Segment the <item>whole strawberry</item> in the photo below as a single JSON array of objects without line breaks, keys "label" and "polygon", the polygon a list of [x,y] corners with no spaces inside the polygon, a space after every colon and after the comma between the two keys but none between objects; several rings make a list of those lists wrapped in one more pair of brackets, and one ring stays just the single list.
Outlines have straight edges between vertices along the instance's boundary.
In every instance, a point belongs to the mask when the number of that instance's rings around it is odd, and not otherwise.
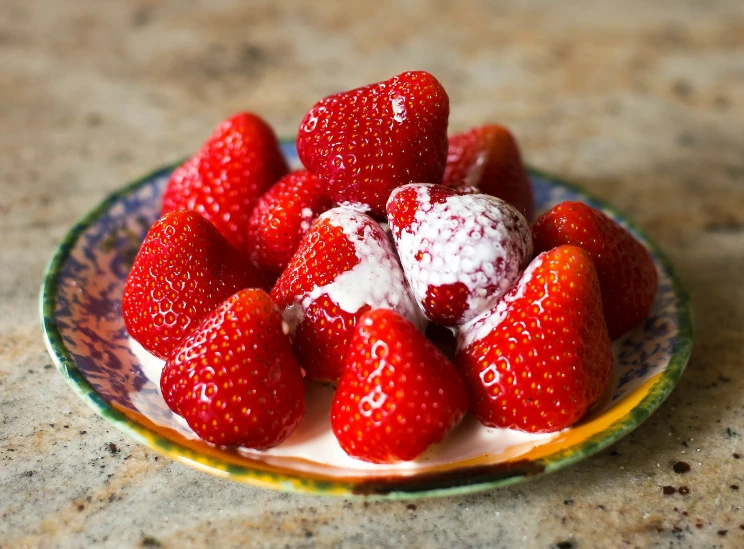
[{"label": "whole strawberry", "polygon": [[303,237],[309,230],[312,224],[319,215],[331,207],[331,203],[321,192],[321,183],[318,178],[306,171],[296,171],[284,177],[267,191],[258,201],[251,215],[248,226],[247,239],[251,260],[264,275],[275,281],[289,263]]},{"label": "whole strawberry", "polygon": [[331,425],[338,442],[346,453],[355,458],[375,463],[391,463],[415,459],[431,445],[440,442],[462,419],[467,409],[467,391],[454,366],[417,328],[396,312],[381,309],[368,312],[361,317],[354,332],[345,362],[343,375],[336,391],[331,410]]},{"label": "whole strawberry", "polygon": [[550,432],[566,428],[579,420],[600,397],[610,383],[613,363],[610,341],[603,318],[599,284],[592,260],[584,250],[573,246],[561,246],[536,257],[525,272],[518,284],[492,309],[462,328],[459,334],[456,361],[470,392],[470,410],[485,426],[511,428],[531,432]]},{"label": "whole strawberry", "polygon": [[330,96],[317,103],[305,116],[300,126],[297,141],[298,154],[305,167],[322,179],[327,186],[328,196],[338,204],[351,206],[376,216],[384,216],[386,200],[394,188],[407,183],[419,181],[438,183],[442,181],[447,155],[447,128],[449,112],[449,99],[442,85],[428,72],[404,72],[388,80]]},{"label": "whole strawberry", "polygon": [[359,318],[369,309],[386,308],[394,310],[423,327],[423,321],[419,309],[411,295],[401,268],[388,239],[378,223],[365,214],[345,208],[334,208],[322,214],[302,241],[289,265],[279,278],[271,293],[289,326],[295,352],[309,379],[336,382],[340,376],[351,336]]},{"label": "whole strawberry", "polygon": [[581,202],[563,202],[541,215],[532,228],[536,252],[546,251],[563,244],[575,245],[584,249],[594,261],[602,293],[603,310],[611,339],[616,339],[643,322],[649,314],[655,299],[658,277],[652,258],[645,246],[635,239],[631,233],[601,212]]},{"label": "whole strawberry", "polygon": [[221,123],[198,153],[173,172],[164,192],[162,214],[181,209],[197,211],[216,226],[236,248],[245,249],[246,243],[245,239],[249,216],[258,199],[270,186],[287,173],[288,169],[273,130],[259,117],[250,113],[239,113]]},{"label": "whole strawberry", "polygon": [[533,253],[529,224],[518,211],[498,198],[480,194],[468,194],[439,185],[421,184],[410,184],[394,190],[387,204],[388,219],[404,271],[417,300],[430,320],[441,325],[452,326],[464,323],[495,304],[516,282]]},{"label": "whole strawberry", "polygon": [[475,188],[481,193],[498,197],[518,209],[529,220],[533,219],[534,201],[528,174],[523,164],[518,145],[512,134],[501,125],[490,124],[471,129],[465,132],[453,135],[449,139],[449,148],[446,168],[442,184],[455,188]]},{"label": "whole strawberry", "polygon": [[282,321],[276,306],[263,290],[243,290],[230,297],[200,323],[175,350],[165,365],[161,378],[161,388],[164,399],[173,412],[184,418],[195,433],[205,440],[217,445],[238,445],[251,448],[262,449],[279,444],[293,432],[302,418],[305,410],[304,385],[301,370],[294,357],[289,340],[283,331]]},{"label": "whole strawberry", "polygon": [[123,318],[129,334],[151,353],[160,358],[166,358],[174,347],[210,312],[236,291],[251,287],[264,287],[265,283],[259,274],[255,272],[246,256],[232,246],[212,224],[196,212],[176,211],[165,215],[151,227],[135,259],[125,285],[122,303]]}]

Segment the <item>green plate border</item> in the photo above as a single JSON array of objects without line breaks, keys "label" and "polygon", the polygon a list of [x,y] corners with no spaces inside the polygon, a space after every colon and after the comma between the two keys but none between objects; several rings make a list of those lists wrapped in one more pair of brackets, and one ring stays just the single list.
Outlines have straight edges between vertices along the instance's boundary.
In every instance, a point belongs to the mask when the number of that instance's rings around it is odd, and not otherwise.
[{"label": "green plate border", "polygon": [[[457,478],[428,479],[416,484],[415,477],[387,487],[382,482],[376,489],[363,482],[327,481],[266,471],[228,463],[216,458],[208,457],[172,441],[132,420],[114,408],[96,392],[77,367],[60,334],[55,317],[59,274],[81,234],[118,200],[134,191],[151,180],[171,171],[184,161],[179,161],[153,171],[111,194],[73,226],[55,251],[45,271],[40,294],[40,314],[46,346],[57,368],[82,399],[101,416],[123,432],[144,445],[168,457],[213,474],[260,486],[291,492],[376,499],[404,499],[461,495],[507,486],[564,468],[596,453],[624,437],[649,417],[669,395],[678,382],[690,357],[693,343],[693,312],[689,296],[671,262],[652,240],[634,224],[618,214],[602,200],[586,192],[577,186],[540,170],[529,168],[530,174],[550,180],[554,184],[564,187],[622,219],[626,225],[643,238],[665,270],[669,273],[677,302],[679,332],[667,367],[643,399],[627,416],[579,444],[528,463],[515,462],[511,468],[496,471],[485,468]],[[284,145],[293,142],[283,139]]]}]

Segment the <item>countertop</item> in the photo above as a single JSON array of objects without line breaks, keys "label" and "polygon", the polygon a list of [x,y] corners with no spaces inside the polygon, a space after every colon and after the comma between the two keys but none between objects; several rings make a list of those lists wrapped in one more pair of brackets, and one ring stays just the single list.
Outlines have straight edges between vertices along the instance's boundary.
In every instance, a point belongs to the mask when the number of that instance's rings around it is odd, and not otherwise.
[{"label": "countertop", "polygon": [[[3,0],[0,21],[0,506],[0,548],[27,547],[539,547],[744,547],[744,456],[744,364],[744,5],[741,1],[519,2],[382,1],[362,3],[204,1],[200,2]],[[651,235],[676,265],[694,300],[696,340],[693,356],[675,392],[651,418],[619,443],[572,467],[528,483],[471,496],[409,502],[350,501],[276,493],[214,478],[159,456],[120,434],[79,399],[52,365],[43,343],[37,312],[39,283],[52,251],[71,225],[108,193],[149,170],[193,152],[221,119],[243,108],[263,114],[282,135],[292,136],[304,112],[320,97],[416,68],[433,72],[449,91],[453,131],[490,121],[500,121],[515,130],[529,164],[566,177],[610,202]],[[689,495],[663,495],[666,486],[688,486]],[[692,470],[677,475],[671,465],[685,460]]]}]

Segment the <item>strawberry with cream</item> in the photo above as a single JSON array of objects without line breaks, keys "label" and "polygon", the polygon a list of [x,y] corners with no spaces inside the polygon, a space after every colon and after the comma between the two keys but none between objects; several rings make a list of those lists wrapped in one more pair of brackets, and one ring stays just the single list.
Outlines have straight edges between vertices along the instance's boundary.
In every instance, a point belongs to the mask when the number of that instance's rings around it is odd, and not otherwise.
[{"label": "strawberry with cream", "polygon": [[[525,217],[533,212],[533,194],[515,142],[507,129],[490,124],[447,139],[448,97],[440,83],[426,72],[406,72],[391,79],[321,99],[304,117],[297,139],[298,155],[306,170],[291,173],[272,186],[288,169],[270,129],[261,121],[258,138],[247,140],[241,124],[253,115],[237,115],[219,127],[226,130],[207,143],[207,148],[176,171],[166,191],[163,204],[204,210],[200,197],[214,215],[200,225],[188,224],[178,245],[191,243],[179,263],[184,280],[210,297],[194,319],[187,309],[194,296],[180,296],[187,319],[163,351],[139,336],[178,308],[162,306],[172,292],[172,260],[151,250],[149,268],[145,295],[124,300],[124,317],[153,379],[162,375],[160,386],[168,407],[189,424],[176,423],[181,432],[220,445],[239,445],[254,458],[271,446],[269,456],[289,456],[346,467],[352,457],[395,469],[399,461],[422,460],[400,467],[408,473],[436,464],[509,450],[514,458],[513,445],[530,446],[579,420],[599,399],[612,378],[612,356],[606,321],[632,327],[647,316],[657,284],[650,257],[633,251],[641,245],[576,204],[538,221],[533,234]],[[634,252],[644,282],[643,303],[607,310],[604,281],[616,271],[599,248]],[[452,338],[439,344],[453,359],[446,357],[422,334],[429,319],[431,340],[439,329]],[[241,249],[213,245],[227,225],[226,237]],[[226,281],[225,268],[241,273],[256,276]],[[303,383],[303,373],[308,380],[339,383],[334,396],[326,384]],[[142,277],[136,261],[126,289]],[[276,279],[270,297],[258,289]],[[533,253],[533,236],[541,254],[528,266]],[[231,292],[214,293],[232,281]]]},{"label": "strawberry with cream", "polygon": [[410,292],[401,267],[385,233],[377,222],[365,214],[339,206],[321,215],[304,238],[286,270],[282,274],[271,292],[271,296],[279,306],[288,325],[296,354],[310,379],[336,382],[340,376],[351,335],[359,317],[367,311],[380,308],[394,310],[423,330],[425,322]]},{"label": "strawberry with cream", "polygon": [[488,195],[465,193],[439,185],[425,184],[410,184],[394,190],[387,204],[388,218],[404,271],[417,300],[430,320],[445,326],[456,326],[468,321],[494,305],[518,280],[532,253],[532,240],[528,223],[516,209],[497,198]]}]

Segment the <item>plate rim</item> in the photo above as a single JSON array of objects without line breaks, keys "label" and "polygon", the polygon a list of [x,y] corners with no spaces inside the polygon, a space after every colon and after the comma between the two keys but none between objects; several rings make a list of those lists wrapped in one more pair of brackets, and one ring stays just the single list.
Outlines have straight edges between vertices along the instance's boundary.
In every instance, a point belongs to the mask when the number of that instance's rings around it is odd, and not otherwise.
[{"label": "plate rim", "polygon": [[[445,481],[443,486],[418,485],[414,482],[396,481],[392,488],[372,492],[360,481],[322,480],[297,474],[288,474],[228,463],[217,457],[203,455],[166,437],[120,412],[97,392],[77,367],[63,340],[56,321],[56,302],[59,288],[58,279],[64,264],[81,235],[87,229],[118,200],[130,194],[154,179],[166,175],[183,163],[183,159],[156,169],[114,191],[79,219],[65,235],[53,253],[44,273],[40,292],[39,309],[45,344],[56,367],[79,396],[98,414],[125,434],[147,447],[177,461],[218,476],[265,488],[271,488],[287,492],[378,499],[404,499],[463,495],[503,487],[556,471],[589,457],[621,439],[645,421],[669,396],[678,382],[690,357],[693,343],[693,312],[690,298],[673,264],[646,233],[604,201],[570,182],[539,169],[528,167],[528,173],[576,193],[583,201],[607,211],[620,220],[648,245],[670,277],[678,311],[678,334],[666,369],[660,373],[646,395],[625,415],[594,435],[576,444],[534,460],[539,469],[514,467],[502,473],[486,473]],[[282,146],[294,146],[294,139],[281,139]]]}]

